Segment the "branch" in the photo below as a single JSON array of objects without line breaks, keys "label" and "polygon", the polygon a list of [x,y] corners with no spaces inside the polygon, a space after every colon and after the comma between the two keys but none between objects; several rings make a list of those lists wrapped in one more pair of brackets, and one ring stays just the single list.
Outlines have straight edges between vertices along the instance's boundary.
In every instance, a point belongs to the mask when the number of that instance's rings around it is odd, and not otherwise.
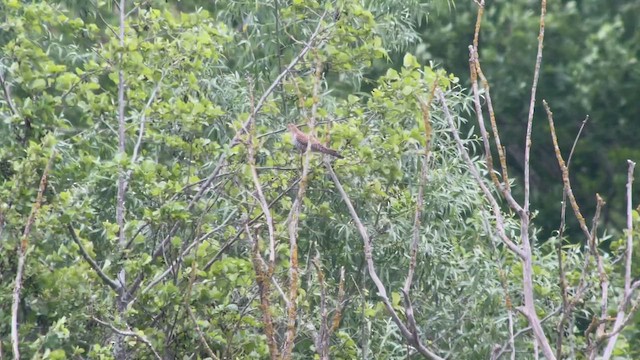
[{"label": "branch", "polygon": [[260,295],[260,304],[264,325],[264,330],[270,354],[272,360],[277,360],[279,357],[279,353],[275,328],[270,305],[270,283],[268,279],[267,272],[268,270],[263,267],[264,262],[261,256],[257,240],[254,239],[249,228],[248,224],[245,223],[244,230],[251,245],[252,262]]},{"label": "branch", "polygon": [[553,115],[546,101],[543,99],[543,105],[547,114],[550,127],[550,132],[556,157],[561,170],[564,188],[575,215],[584,234],[587,239],[591,239],[591,233],[587,226],[584,218],[582,215],[572,190],[568,168],[563,159],[559,147],[556,133],[553,119]]},{"label": "branch", "polygon": [[11,111],[15,116],[19,115],[19,113],[12,99],[11,92],[11,90],[4,76],[4,72],[0,71],[0,82],[2,86],[4,94],[5,99]]},{"label": "branch", "polygon": [[[125,105],[126,107],[125,94],[124,53],[125,43],[125,14],[126,0],[120,0],[119,11],[119,46],[120,48],[118,74],[118,154],[123,157],[126,153],[126,138]],[[127,241],[125,235],[125,201],[127,176],[121,164],[120,166],[117,185],[116,206],[116,222],[118,226],[118,244],[121,250],[126,249]],[[118,295],[116,299],[116,306],[118,314],[123,315],[127,304],[126,271],[123,266],[118,273],[117,280],[120,284]],[[122,360],[127,358],[125,342],[123,336],[116,336],[116,342],[114,348],[114,355],[117,360]]]},{"label": "branch", "polygon": [[83,258],[88,262],[91,267],[103,281],[105,284],[117,292],[120,290],[120,285],[114,280],[104,273],[100,267],[95,260],[91,257],[82,244],[80,239],[79,239],[75,230],[71,224],[67,224],[67,228],[71,236],[73,241],[79,246],[80,252]]},{"label": "branch", "polygon": [[[523,214],[523,208],[514,198],[511,192],[506,161],[506,155],[501,142],[491,99],[489,83],[482,73],[478,56],[477,48],[469,46],[469,57],[472,86],[475,107],[480,131],[483,142],[488,170],[490,176],[494,184],[500,191],[511,208],[519,214]],[[493,166],[493,161],[489,136],[484,123],[479,88],[477,82],[478,75],[480,76],[485,90],[485,95],[489,112],[491,125],[495,143],[497,149],[502,172],[503,182],[501,183],[495,173]]]},{"label": "branch", "polygon": [[[302,59],[310,50],[317,40],[321,32],[322,17],[314,32],[310,37],[309,40],[300,52],[276,78],[258,101],[255,107],[241,128],[246,129],[250,122],[254,120],[268,98],[284,78]],[[229,153],[224,151],[219,158],[216,167],[206,179],[196,194],[192,198],[187,207],[187,211],[192,210],[195,205],[209,188],[225,164]],[[162,250],[170,240],[178,229],[177,222],[171,229],[167,235],[157,246],[152,255],[154,259],[162,254]],[[134,293],[144,278],[144,274],[141,272],[131,286],[130,293]],[[234,147],[240,143],[240,137],[243,131],[237,131],[229,146]]]},{"label": "branch", "polygon": [[[273,218],[271,214],[269,205],[264,194],[260,181],[256,167],[256,162],[255,158],[256,146],[254,142],[255,121],[251,121],[248,126],[248,138],[247,151],[248,161],[254,185],[256,189],[257,198],[267,223],[269,238],[269,261],[268,274],[270,278],[273,273],[275,268],[276,246],[274,223]],[[251,96],[251,104],[253,108],[253,91],[251,86],[250,94]]]},{"label": "branch", "polygon": [[[510,347],[510,345],[514,339],[532,330],[532,326],[528,326],[528,327],[522,329],[515,333],[512,338],[503,344],[498,353],[495,357],[495,359],[499,359]],[[539,321],[542,323],[546,322],[548,320],[559,313],[561,311],[561,307],[557,307],[554,311],[550,313],[542,319]]]},{"label": "branch", "polygon": [[[632,282],[631,273],[633,250],[633,221],[632,198],[632,194],[633,174],[636,163],[628,159],[628,179],[626,187],[627,193],[627,235],[625,255],[625,266],[624,293],[621,301],[619,305],[615,321],[613,327],[612,335],[610,335],[608,342],[602,357],[604,360],[608,359],[612,356],[616,341],[620,331],[624,328],[625,322],[625,312],[632,293]],[[634,311],[637,306],[636,304]]]},{"label": "branch", "polygon": [[[302,59],[310,50],[315,43],[321,32],[322,28],[322,21],[326,12],[325,12],[318,22],[318,24],[316,28],[305,45],[300,52],[278,76],[277,76],[258,101],[252,112],[242,126],[241,130],[237,131],[229,146],[234,147],[240,143],[240,137],[244,131],[248,128],[248,126],[255,118],[263,106],[267,99],[285,77]],[[216,167],[207,179],[196,195],[192,199],[188,206],[189,211],[203,195],[217,175],[225,162],[229,152],[223,152],[220,156]]]},{"label": "branch", "polygon": [[11,339],[14,355],[14,359],[19,360],[20,358],[19,348],[18,317],[18,310],[20,303],[20,298],[22,287],[22,283],[28,246],[28,240],[36,217],[41,207],[43,200],[43,195],[47,185],[48,176],[56,154],[56,150],[51,150],[51,154],[41,177],[35,203],[34,201],[31,211],[26,223],[20,243],[18,247],[18,262],[13,293],[13,297],[11,317]]},{"label": "branch", "polygon": [[442,91],[438,90],[437,95],[443,107],[444,114],[450,125],[458,149],[469,168],[476,181],[491,204],[496,220],[496,226],[498,234],[507,247],[515,254],[519,256],[523,264],[523,290],[525,302],[523,313],[527,318],[537,340],[542,347],[545,356],[549,359],[555,359],[555,357],[542,328],[536,313],[533,295],[533,276],[532,253],[529,238],[529,219],[528,212],[520,213],[521,223],[521,231],[522,249],[507,237],[504,227],[504,218],[497,201],[481,177],[478,169],[471,159],[457,131],[454,120],[446,104],[446,100]]},{"label": "branch", "polygon": [[[296,301],[298,289],[298,259],[297,238],[299,217],[306,189],[310,164],[310,157],[312,141],[308,141],[304,157],[302,173],[299,188],[288,217],[289,247],[289,303],[287,307],[287,327],[285,339],[282,345],[282,355],[283,359],[290,358],[293,348],[295,337],[296,329],[295,325],[297,316],[296,311]],[[316,69],[312,93],[313,101],[311,108],[311,114],[308,119],[309,135],[313,136],[318,105],[320,100],[318,96],[322,74],[322,64],[320,59],[316,56]],[[321,18],[327,14],[325,10]]]},{"label": "branch", "polygon": [[411,244],[409,269],[405,281],[403,289],[407,297],[409,296],[412,281],[414,275],[417,258],[418,248],[418,244],[420,236],[420,230],[422,211],[424,200],[424,188],[427,180],[428,166],[429,161],[432,131],[430,119],[430,109],[438,82],[438,75],[434,81],[428,98],[425,103],[419,96],[417,98],[421,108],[422,116],[425,130],[425,145],[419,184],[418,193],[415,209],[414,224]]},{"label": "branch", "polygon": [[373,254],[372,244],[366,229],[362,223],[348,195],[342,186],[337,176],[333,170],[329,162],[325,161],[325,165],[349,212],[363,241],[365,256],[368,272],[378,291],[378,295],[390,314],[393,321],[400,330],[403,336],[408,342],[412,346],[421,354],[429,359],[440,360],[444,359],[439,356],[432,350],[426,347],[407,327],[400,318],[389,299],[384,285],[376,272],[373,260]]},{"label": "branch", "polygon": [[110,328],[119,335],[129,337],[133,337],[144,343],[151,351],[154,355],[156,359],[161,360],[163,359],[155,349],[150,341],[145,336],[133,331],[127,330],[122,330],[117,328],[110,323],[106,322],[92,316],[92,319],[102,325],[106,326]]},{"label": "branch", "polygon": [[446,100],[442,91],[438,89],[436,94],[443,107],[444,115],[448,122],[460,153],[477,183],[480,187],[483,193],[490,203],[496,220],[496,229],[501,240],[512,252],[522,259],[524,256],[524,251],[510,239],[506,234],[504,226],[504,218],[499,205],[496,199],[488,187],[483,180],[476,165],[473,162],[461,139],[457,129],[452,115],[446,103]]},{"label": "branch", "polygon": [[[543,42],[544,38],[546,6],[546,0],[541,0],[540,26],[538,40],[538,45],[533,82],[531,90],[531,94],[527,124],[524,160],[525,164],[524,173],[524,202],[523,206],[527,217],[529,213],[530,199],[530,157],[531,139],[532,127],[535,104],[536,93],[540,70],[542,59]],[[550,355],[545,352],[545,356]]]}]

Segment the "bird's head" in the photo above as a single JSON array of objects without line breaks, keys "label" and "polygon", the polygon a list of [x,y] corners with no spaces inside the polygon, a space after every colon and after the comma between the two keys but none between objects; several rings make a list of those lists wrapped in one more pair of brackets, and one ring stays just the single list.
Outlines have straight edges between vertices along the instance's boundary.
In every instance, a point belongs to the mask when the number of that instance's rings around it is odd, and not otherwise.
[{"label": "bird's head", "polygon": [[290,131],[296,133],[294,132],[298,131],[298,129],[295,124],[291,123],[287,125],[287,127],[289,130]]}]

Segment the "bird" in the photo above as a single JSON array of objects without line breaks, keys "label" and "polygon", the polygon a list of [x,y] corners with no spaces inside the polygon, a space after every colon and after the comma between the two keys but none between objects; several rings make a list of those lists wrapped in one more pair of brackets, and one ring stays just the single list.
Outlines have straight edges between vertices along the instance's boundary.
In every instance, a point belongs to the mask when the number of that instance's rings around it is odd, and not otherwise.
[{"label": "bird", "polygon": [[294,145],[301,151],[306,151],[309,141],[311,141],[311,149],[312,151],[330,155],[340,159],[345,158],[337,151],[329,148],[321,144],[318,140],[313,137],[306,134],[299,130],[295,124],[288,124],[287,126],[292,135]]}]

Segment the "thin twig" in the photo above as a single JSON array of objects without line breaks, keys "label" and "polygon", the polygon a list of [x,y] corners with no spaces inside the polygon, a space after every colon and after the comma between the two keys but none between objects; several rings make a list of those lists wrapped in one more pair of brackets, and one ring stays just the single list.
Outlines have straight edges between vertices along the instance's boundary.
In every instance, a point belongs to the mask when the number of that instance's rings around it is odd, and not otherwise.
[{"label": "thin twig", "polygon": [[133,331],[127,330],[122,330],[117,328],[112,324],[92,316],[92,319],[102,325],[109,327],[113,331],[119,335],[126,337],[133,337],[144,343],[158,360],[162,360],[162,358],[153,346],[153,344],[147,339],[145,335]]},{"label": "thin twig", "polygon": [[51,150],[51,154],[41,177],[35,202],[33,203],[31,211],[26,223],[24,229],[18,248],[18,261],[14,286],[11,319],[11,339],[14,356],[14,359],[19,360],[20,356],[19,350],[18,313],[20,302],[20,298],[22,287],[22,283],[25,266],[26,257],[29,243],[29,238],[33,224],[40,209],[43,201],[43,195],[46,188],[49,174],[52,165],[56,154],[56,150]]},{"label": "thin twig", "polygon": [[[537,88],[539,77],[542,58],[543,45],[545,29],[546,0],[542,0],[539,27],[538,46],[534,71],[533,83],[531,89],[531,95],[529,107],[529,111],[527,121],[527,126],[525,142],[524,167],[524,201],[523,208],[528,217],[530,202],[530,156],[532,128],[535,105]],[[548,356],[546,352],[544,356]]]},{"label": "thin twig", "polygon": [[542,0],[539,24],[538,46],[534,71],[534,76],[531,90],[531,94],[525,141],[524,166],[524,198],[522,206],[524,210],[519,214],[521,221],[521,232],[522,248],[525,255],[523,259],[523,281],[524,309],[538,344],[541,348],[544,355],[548,360],[556,359],[555,355],[541,325],[535,309],[535,305],[533,283],[533,271],[531,242],[529,236],[530,228],[530,154],[532,139],[531,139],[537,87],[539,78],[542,56],[544,38],[546,7],[546,0]]},{"label": "thin twig", "polygon": [[13,101],[11,93],[11,89],[4,76],[4,72],[0,70],[0,82],[2,85],[3,90],[5,99],[11,111],[15,116],[19,115],[19,113]]},{"label": "thin twig", "polygon": [[[602,359],[606,360],[612,356],[618,336],[625,324],[625,315],[628,304],[631,297],[633,288],[631,274],[632,268],[633,246],[633,220],[632,197],[632,186],[634,178],[633,176],[636,163],[628,159],[628,178],[626,187],[627,193],[627,222],[625,258],[624,292],[619,304],[615,322],[614,323],[612,333],[609,338]],[[633,307],[636,308],[637,304]]]},{"label": "thin twig", "polygon": [[[121,51],[119,55],[118,78],[118,153],[121,157],[126,154],[126,133],[125,110],[126,103],[125,98],[126,85],[125,81],[124,64],[125,32],[125,14],[126,0],[121,0],[119,10],[119,46]],[[121,164],[117,184],[116,207],[116,221],[118,228],[118,244],[121,250],[125,250],[127,242],[125,234],[125,201],[127,176]],[[116,299],[116,307],[119,314],[123,315],[125,310],[127,301],[126,276],[126,271],[123,266],[118,273],[117,280],[120,285],[118,295]],[[121,360],[127,358],[126,347],[123,336],[116,336],[116,343],[114,347],[114,355],[117,360]]]},{"label": "thin twig", "polygon": [[120,290],[120,285],[114,280],[104,273],[100,267],[97,263],[89,254],[84,247],[75,230],[71,224],[67,224],[67,228],[70,234],[73,241],[78,245],[80,252],[82,256],[85,260],[103,281],[105,284],[117,292]]},{"label": "thin twig", "polygon": [[[507,349],[511,349],[509,344],[513,341],[511,339],[509,340],[503,344],[498,353],[495,357],[495,359],[499,359],[507,350]],[[548,320],[556,315],[561,312],[561,307],[557,308],[542,319],[539,322],[544,323]],[[532,326],[528,326],[516,332],[513,336],[514,339],[532,330]]]}]

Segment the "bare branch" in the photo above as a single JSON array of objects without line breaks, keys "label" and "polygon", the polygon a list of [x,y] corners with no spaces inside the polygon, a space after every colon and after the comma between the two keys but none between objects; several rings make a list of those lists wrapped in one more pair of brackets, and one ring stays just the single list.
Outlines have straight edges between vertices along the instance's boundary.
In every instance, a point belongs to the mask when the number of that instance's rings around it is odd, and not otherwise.
[{"label": "bare branch", "polygon": [[[496,188],[500,190],[503,196],[511,208],[519,214],[523,214],[523,208],[514,198],[511,192],[508,175],[508,169],[506,163],[506,156],[500,139],[490,94],[490,90],[489,83],[482,73],[479,62],[477,49],[471,46],[469,47],[470,55],[469,60],[473,94],[474,94],[474,104],[476,111],[479,127],[485,150],[486,162],[489,174]],[[485,126],[477,80],[478,75],[481,78],[485,92],[490,117],[491,125],[502,171],[503,182],[501,183],[494,172],[490,141],[488,133]]]},{"label": "bare branch", "polygon": [[[510,339],[501,346],[499,353],[495,357],[495,359],[499,359],[509,348],[510,350],[510,345],[513,341],[513,339],[517,338],[522,335],[532,330],[532,326],[528,326],[518,331],[513,335],[511,339]],[[541,324],[545,322],[556,315],[561,312],[561,307],[559,307],[540,320]]]},{"label": "bare branch", "polygon": [[[291,355],[295,338],[296,330],[295,322],[297,317],[296,308],[298,286],[298,254],[297,245],[298,223],[303,200],[305,195],[310,165],[310,158],[312,141],[308,141],[306,150],[303,156],[304,157],[302,173],[297,195],[294,201],[288,217],[289,247],[289,301],[287,309],[287,327],[284,341],[282,345],[282,354],[283,358],[287,358]],[[313,87],[313,103],[311,107],[311,113],[308,119],[309,135],[313,136],[318,105],[320,101],[319,96],[320,85],[322,74],[322,64],[320,58],[316,56],[316,70]],[[323,19],[326,14],[326,10],[322,17]]]},{"label": "bare branch", "polygon": [[85,260],[103,281],[105,284],[117,292],[120,290],[120,285],[114,280],[104,273],[100,267],[95,260],[91,257],[82,244],[81,240],[79,239],[75,230],[71,224],[67,224],[67,228],[70,234],[72,239],[78,246],[80,250],[81,255]]},{"label": "bare branch", "polygon": [[567,194],[574,213],[584,234],[587,239],[591,239],[591,233],[587,226],[584,218],[582,215],[572,190],[568,168],[563,159],[559,147],[556,133],[553,119],[553,115],[546,101],[543,99],[543,104],[545,108],[550,127],[550,131],[556,157],[558,161],[562,174],[564,189]]},{"label": "bare branch", "polygon": [[[248,160],[249,165],[254,185],[256,189],[257,197],[267,224],[269,239],[269,261],[268,274],[270,278],[275,268],[276,247],[276,243],[274,223],[270,208],[263,191],[256,167],[255,154],[257,145],[254,142],[255,121],[251,121],[248,126],[248,142],[247,146]],[[251,87],[251,104],[253,108],[253,90]]]},{"label": "bare branch", "polygon": [[[525,142],[525,149],[524,160],[525,164],[524,171],[524,202],[523,206],[525,214],[528,216],[530,203],[530,160],[531,138],[533,119],[535,104],[536,94],[542,58],[545,24],[546,4],[546,0],[541,0],[540,26],[538,40],[538,45],[533,82],[531,90],[531,96],[527,121],[527,126]],[[550,355],[545,352],[545,356]]]},{"label": "bare branch", "polygon": [[448,122],[460,153],[477,183],[480,187],[483,193],[492,206],[493,213],[496,219],[496,229],[501,240],[511,251],[519,257],[524,258],[524,251],[510,239],[506,234],[504,226],[504,217],[497,201],[491,191],[482,178],[477,167],[473,162],[461,139],[457,129],[452,115],[446,103],[444,93],[438,89],[436,94],[443,107],[444,115]]},{"label": "bare branch", "polygon": [[[627,222],[625,258],[624,292],[619,304],[615,322],[614,322],[612,334],[609,339],[602,357],[605,360],[611,357],[619,334],[628,320],[625,319],[625,315],[632,292],[633,287],[631,275],[633,248],[633,223],[632,194],[633,174],[636,163],[628,159],[628,178],[626,187],[627,193]],[[637,303],[633,310],[636,311]]]},{"label": "bare branch", "polygon": [[[123,157],[126,153],[126,133],[125,110],[126,103],[125,96],[126,86],[124,68],[125,28],[125,14],[126,0],[120,0],[119,11],[119,44],[121,51],[119,55],[118,80],[118,154]],[[117,183],[116,208],[116,222],[118,226],[118,244],[121,250],[126,249],[127,241],[125,235],[125,201],[127,181],[127,175],[121,165]],[[120,286],[118,296],[116,300],[116,307],[119,314],[123,314],[125,310],[127,302],[126,277],[126,271],[123,266],[118,273],[117,280]],[[114,348],[114,355],[117,360],[123,360],[127,358],[126,347],[123,336],[116,336],[116,342]]]},{"label": "bare branch", "polygon": [[264,330],[270,354],[272,360],[275,360],[279,358],[279,353],[274,324],[270,306],[270,285],[267,273],[268,269],[264,267],[257,240],[254,239],[249,228],[248,224],[245,224],[244,229],[248,239],[251,244],[252,263],[256,274],[256,281],[258,285],[261,303],[260,304],[264,325]]},{"label": "bare branch", "polygon": [[0,71],[0,81],[4,93],[4,97],[11,111],[15,116],[19,115],[19,113],[14,103],[12,98],[10,86],[6,80],[3,71]]},{"label": "bare branch", "polygon": [[390,314],[393,321],[400,330],[403,336],[408,342],[412,346],[421,354],[429,359],[433,359],[442,360],[443,358],[439,356],[432,350],[426,347],[407,327],[400,318],[396,311],[393,307],[389,299],[384,285],[378,276],[374,265],[372,244],[366,229],[356,211],[348,195],[345,191],[328,161],[325,161],[325,165],[349,212],[363,241],[365,256],[368,272],[378,291],[378,295]]},{"label": "bare branch", "polygon": [[102,325],[109,327],[113,331],[119,335],[126,337],[133,337],[137,339],[146,345],[153,354],[156,359],[161,360],[163,359],[155,349],[150,341],[144,335],[137,332],[132,331],[128,330],[122,330],[117,328],[112,324],[94,317],[92,319]]},{"label": "bare branch", "polygon": [[41,177],[35,202],[33,203],[31,211],[26,223],[24,229],[18,249],[18,262],[13,293],[13,297],[11,317],[11,339],[14,356],[14,359],[19,360],[20,356],[19,350],[18,315],[22,287],[22,283],[25,266],[26,256],[29,244],[28,242],[32,227],[43,202],[43,195],[46,188],[49,174],[52,165],[56,154],[56,150],[51,150],[51,154]]}]

